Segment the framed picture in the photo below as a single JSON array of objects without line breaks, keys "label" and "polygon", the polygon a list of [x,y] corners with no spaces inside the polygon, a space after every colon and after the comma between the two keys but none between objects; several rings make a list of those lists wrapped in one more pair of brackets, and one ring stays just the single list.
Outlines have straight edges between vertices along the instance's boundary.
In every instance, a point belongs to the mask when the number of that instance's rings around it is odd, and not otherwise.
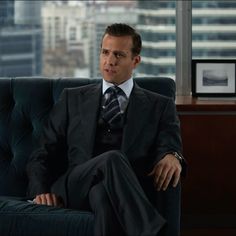
[{"label": "framed picture", "polygon": [[192,62],[192,96],[197,97],[232,97],[236,96],[236,77],[235,66],[236,60],[231,60],[209,59],[193,59]]}]

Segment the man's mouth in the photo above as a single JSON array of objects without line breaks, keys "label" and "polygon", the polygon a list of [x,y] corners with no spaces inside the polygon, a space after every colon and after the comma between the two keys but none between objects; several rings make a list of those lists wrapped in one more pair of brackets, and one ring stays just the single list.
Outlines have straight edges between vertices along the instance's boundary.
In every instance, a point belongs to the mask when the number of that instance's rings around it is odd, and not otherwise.
[{"label": "man's mouth", "polygon": [[110,74],[115,74],[116,72],[117,71],[107,68],[105,69],[104,70],[104,71]]}]

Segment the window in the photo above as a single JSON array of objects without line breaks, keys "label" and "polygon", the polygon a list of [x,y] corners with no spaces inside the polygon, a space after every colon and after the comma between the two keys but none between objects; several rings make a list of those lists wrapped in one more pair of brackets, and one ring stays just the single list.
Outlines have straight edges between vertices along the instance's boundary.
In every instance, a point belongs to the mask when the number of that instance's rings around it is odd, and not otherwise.
[{"label": "window", "polygon": [[[79,1],[29,1],[1,0],[0,5],[0,76],[29,76],[40,75],[45,76],[100,77],[98,64],[101,39],[106,25],[116,22],[123,22],[133,25],[140,33],[143,40],[142,61],[134,73],[138,76],[170,76],[175,79],[176,69],[176,7],[177,1],[173,0],[157,1],[130,0],[124,1],[101,1],[95,0]],[[198,1],[192,0],[192,58],[236,58],[236,2],[231,0],[205,1]],[[19,62],[13,69],[15,60],[28,60],[29,64],[27,70],[23,64],[21,69]],[[28,9],[22,12],[18,9]],[[11,70],[7,69],[11,66]]]},{"label": "window", "polygon": [[76,27],[72,27],[68,30],[70,31],[69,40],[76,40]]},{"label": "window", "polygon": [[193,1],[192,4],[192,58],[209,58],[207,59],[215,58],[236,58],[236,17],[235,19],[236,11],[236,1]]},{"label": "window", "polygon": [[[101,39],[106,26],[111,23],[118,22],[128,23],[138,29],[143,39],[142,64],[135,70],[136,75],[169,75],[174,77],[175,71],[175,1],[142,1],[144,0],[111,1],[42,1],[39,8],[38,1],[17,1],[17,6],[23,9],[24,7],[31,10],[27,16],[22,11],[22,18],[20,26],[15,20],[15,13],[19,14],[19,9],[16,9],[16,0],[5,0],[0,2],[0,11],[4,12],[1,22],[0,20],[1,28],[8,34],[14,31],[15,35],[8,35],[8,40],[0,35],[0,42],[5,42],[1,52],[0,61],[1,66],[6,66],[7,62],[3,60],[10,55],[12,56],[12,62],[8,61],[11,65],[14,60],[14,56],[24,58],[26,53],[30,54],[35,60],[31,61],[37,64],[37,70],[32,70],[30,75],[28,68],[25,72],[17,66],[14,75],[17,74],[17,69],[19,69],[19,76],[31,75],[56,76],[78,76],[99,77],[99,56]],[[36,15],[40,14],[41,18],[40,22],[31,19],[32,24],[29,25],[29,20],[24,26],[24,18],[30,19],[34,17],[30,12],[36,12]],[[26,37],[25,33],[26,29],[31,39],[21,40],[20,37]],[[0,76],[12,76],[9,70],[1,70],[6,72]],[[37,7],[33,3],[37,2]],[[36,65],[31,65],[33,69]],[[27,4],[30,2],[30,8]]]}]

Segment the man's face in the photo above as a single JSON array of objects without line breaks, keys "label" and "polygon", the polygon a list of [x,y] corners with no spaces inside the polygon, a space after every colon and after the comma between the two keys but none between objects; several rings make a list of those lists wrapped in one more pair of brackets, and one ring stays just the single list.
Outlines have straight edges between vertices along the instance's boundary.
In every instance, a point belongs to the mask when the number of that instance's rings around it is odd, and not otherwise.
[{"label": "man's face", "polygon": [[131,51],[133,44],[131,36],[123,36],[117,37],[106,34],[103,39],[102,44],[100,55],[100,70],[103,77],[106,81],[117,85],[122,83],[129,79],[132,75],[132,70],[139,64],[140,60],[140,56],[133,56]]}]

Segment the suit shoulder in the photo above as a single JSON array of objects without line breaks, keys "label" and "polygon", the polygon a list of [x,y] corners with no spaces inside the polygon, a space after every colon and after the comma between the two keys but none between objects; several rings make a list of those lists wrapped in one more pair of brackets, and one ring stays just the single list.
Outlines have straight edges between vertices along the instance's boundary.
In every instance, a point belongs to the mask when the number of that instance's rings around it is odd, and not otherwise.
[{"label": "suit shoulder", "polygon": [[166,99],[166,101],[172,99],[174,98],[172,98],[167,96],[159,93],[155,92],[142,88],[140,88],[147,97],[152,100],[161,100],[165,101]]},{"label": "suit shoulder", "polygon": [[100,85],[96,83],[94,83],[92,84],[83,85],[76,87],[71,88],[67,88],[63,89],[68,93],[71,94],[75,94],[87,92],[95,89],[96,87],[97,89]]}]

